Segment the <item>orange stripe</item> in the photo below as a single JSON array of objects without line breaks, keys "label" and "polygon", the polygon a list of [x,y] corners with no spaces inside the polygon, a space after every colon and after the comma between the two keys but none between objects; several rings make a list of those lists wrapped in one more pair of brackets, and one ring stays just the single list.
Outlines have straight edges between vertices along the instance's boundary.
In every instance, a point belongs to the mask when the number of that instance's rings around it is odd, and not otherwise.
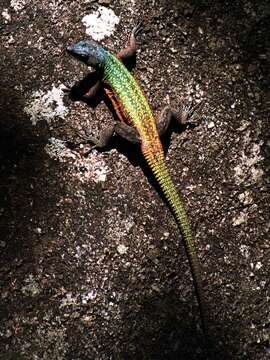
[{"label": "orange stripe", "polygon": [[125,114],[125,112],[123,108],[118,100],[115,96],[112,90],[107,88],[104,88],[106,94],[110,100],[117,115],[120,121],[125,123],[129,123],[128,117]]}]

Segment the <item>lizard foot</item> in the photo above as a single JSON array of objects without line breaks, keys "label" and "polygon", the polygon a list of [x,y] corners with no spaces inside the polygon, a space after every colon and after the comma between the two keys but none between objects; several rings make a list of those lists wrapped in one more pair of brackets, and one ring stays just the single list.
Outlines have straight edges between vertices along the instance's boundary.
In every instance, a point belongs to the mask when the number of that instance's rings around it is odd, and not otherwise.
[{"label": "lizard foot", "polygon": [[192,117],[199,108],[202,107],[202,101],[198,103],[194,104],[194,103],[192,100],[189,104],[185,105],[183,104],[180,108],[180,112],[176,112],[176,118],[180,123],[184,125],[187,124]]},{"label": "lizard foot", "polygon": [[134,26],[132,33],[135,38],[143,31],[143,23],[144,22],[140,21]]}]

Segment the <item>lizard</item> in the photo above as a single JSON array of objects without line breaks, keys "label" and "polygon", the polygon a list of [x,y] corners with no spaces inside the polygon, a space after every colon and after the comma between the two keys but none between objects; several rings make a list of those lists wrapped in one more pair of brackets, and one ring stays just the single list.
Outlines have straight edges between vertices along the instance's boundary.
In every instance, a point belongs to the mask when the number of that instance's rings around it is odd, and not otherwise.
[{"label": "lizard", "polygon": [[99,75],[99,78],[83,97],[84,100],[92,99],[102,86],[110,99],[119,119],[116,123],[101,132],[99,140],[91,138],[91,141],[98,147],[105,147],[114,133],[131,142],[139,144],[144,158],[151,170],[154,177],[161,189],[181,232],[191,270],[197,300],[199,307],[203,333],[208,334],[208,322],[207,305],[203,289],[201,267],[199,261],[190,223],[182,200],[169,173],[162,144],[160,138],[166,131],[170,123],[174,118],[182,124],[186,124],[190,109],[184,109],[181,116],[169,106],[164,107],[158,119],[156,120],[142,89],[125,64],[136,55],[137,46],[136,38],[141,29],[141,23],[132,30],[129,40],[128,46],[115,55],[93,40],[83,40],[71,45],[66,48],[68,53],[88,66],[94,68]]}]

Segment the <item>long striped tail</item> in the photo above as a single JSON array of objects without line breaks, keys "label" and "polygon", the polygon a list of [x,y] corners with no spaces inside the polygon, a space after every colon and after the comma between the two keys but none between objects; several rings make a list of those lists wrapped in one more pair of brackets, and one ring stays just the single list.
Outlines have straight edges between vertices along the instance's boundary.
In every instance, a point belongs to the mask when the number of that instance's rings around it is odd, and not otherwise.
[{"label": "long striped tail", "polygon": [[180,196],[177,191],[169,173],[163,155],[159,156],[153,156],[153,153],[147,149],[143,149],[143,154],[155,177],[160,187],[164,194],[174,216],[182,234],[186,251],[188,258],[192,274],[194,285],[196,295],[200,311],[203,331],[206,335],[208,329],[207,320],[207,308],[203,288],[201,274],[201,268],[192,234],[191,226],[190,225],[187,214]]}]

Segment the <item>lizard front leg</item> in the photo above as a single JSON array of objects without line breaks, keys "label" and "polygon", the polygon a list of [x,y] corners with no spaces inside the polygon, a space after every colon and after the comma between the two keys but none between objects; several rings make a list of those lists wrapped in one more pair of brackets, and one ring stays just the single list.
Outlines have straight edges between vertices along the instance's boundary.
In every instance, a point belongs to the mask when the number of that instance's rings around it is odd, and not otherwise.
[{"label": "lizard front leg", "polygon": [[[86,102],[88,102],[94,100],[97,96],[102,86],[102,82],[98,77],[92,82],[94,83],[93,85],[89,87],[89,83],[93,81],[89,81],[89,82],[85,84],[85,88],[83,87],[81,83],[78,85],[72,88],[70,92],[70,98],[73,100],[80,100]],[[86,77],[85,79],[84,78],[85,82],[87,81]],[[92,72],[89,76],[93,74]]]},{"label": "lizard front leg", "polygon": [[[138,35],[142,30],[142,25],[143,24],[139,23],[133,29],[129,39],[128,46],[117,53],[117,57],[123,62],[126,67],[130,70],[135,66],[136,51],[137,49],[136,38]],[[130,62],[134,61],[133,62],[133,63]]]},{"label": "lizard front leg", "polygon": [[69,98],[73,101],[83,101],[87,103],[94,100],[97,96],[99,92],[102,87],[101,75],[96,71],[90,73],[82,80],[76,84],[71,87],[72,86],[66,86],[65,92],[69,95]]}]

